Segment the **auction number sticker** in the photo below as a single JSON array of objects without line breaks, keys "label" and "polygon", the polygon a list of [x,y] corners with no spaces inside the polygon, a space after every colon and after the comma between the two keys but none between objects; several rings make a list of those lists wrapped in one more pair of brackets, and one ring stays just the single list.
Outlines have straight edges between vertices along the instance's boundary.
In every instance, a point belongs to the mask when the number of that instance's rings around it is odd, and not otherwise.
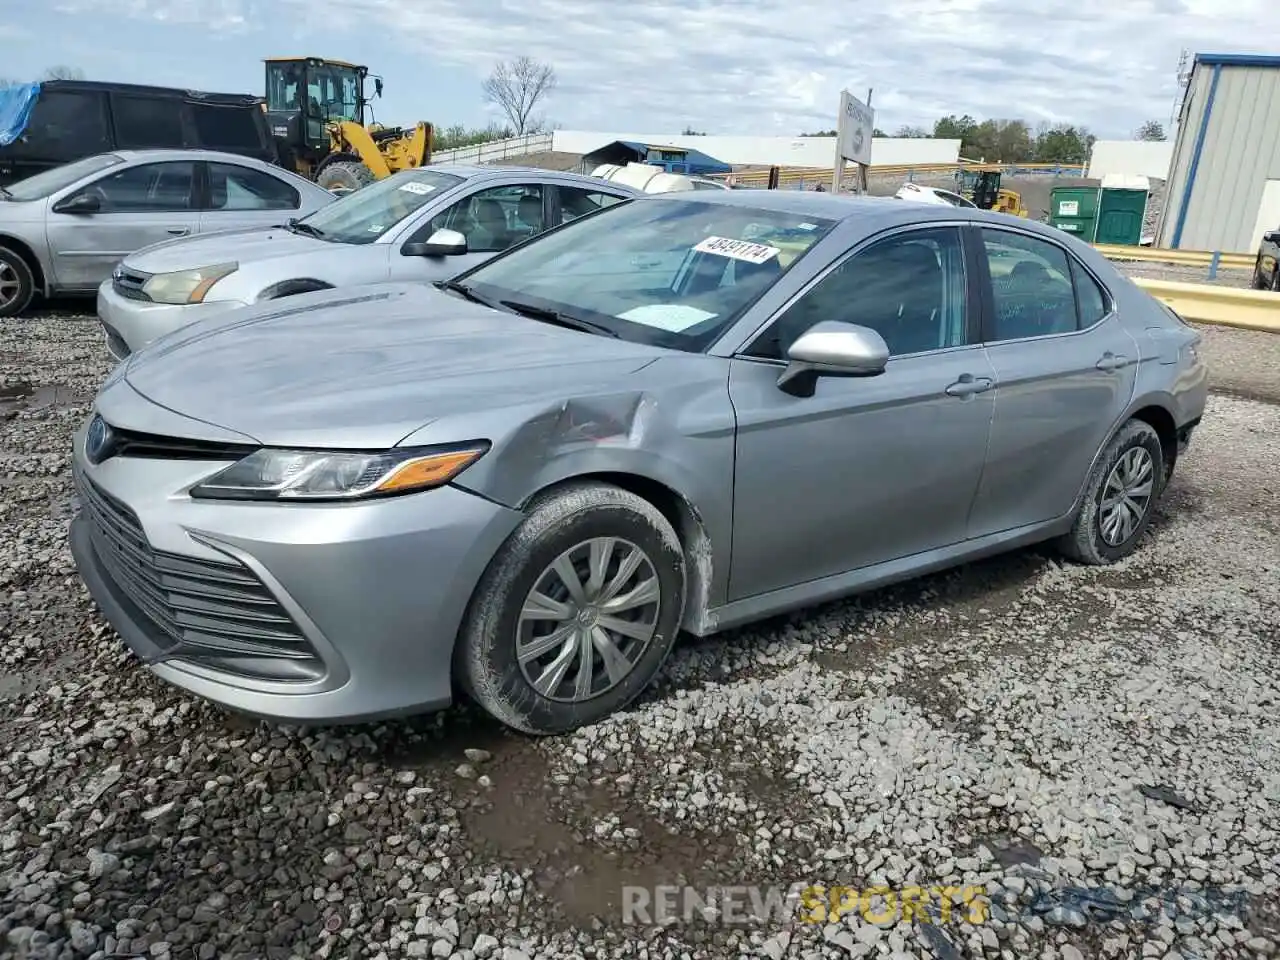
[{"label": "auction number sticker", "polygon": [[435,189],[433,186],[417,182],[411,181],[400,186],[400,190],[420,195],[427,195]]},{"label": "auction number sticker", "polygon": [[757,243],[714,236],[709,236],[694,247],[695,251],[727,257],[760,265],[781,252],[779,248]]}]

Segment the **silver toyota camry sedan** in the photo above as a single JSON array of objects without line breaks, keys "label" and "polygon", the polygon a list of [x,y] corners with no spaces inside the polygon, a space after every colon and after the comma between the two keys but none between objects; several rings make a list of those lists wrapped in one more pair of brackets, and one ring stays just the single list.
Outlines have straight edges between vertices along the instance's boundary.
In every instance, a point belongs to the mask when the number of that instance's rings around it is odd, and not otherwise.
[{"label": "silver toyota camry sedan", "polygon": [[622,708],[651,683],[681,630],[701,635],[1034,542],[1053,541],[1074,561],[1105,565],[1134,551],[1205,407],[1207,375],[1195,331],[1078,240],[1038,224],[985,211],[785,191],[710,191],[629,199],[558,228],[440,284],[383,284],[304,294],[247,308],[170,334],[117,366],[74,439],[73,467],[83,506],[73,525],[73,555],[94,599],[128,646],[161,677],[194,693],[259,716],[306,722],[345,721],[445,707],[460,689],[509,726],[540,735],[573,729]]}]

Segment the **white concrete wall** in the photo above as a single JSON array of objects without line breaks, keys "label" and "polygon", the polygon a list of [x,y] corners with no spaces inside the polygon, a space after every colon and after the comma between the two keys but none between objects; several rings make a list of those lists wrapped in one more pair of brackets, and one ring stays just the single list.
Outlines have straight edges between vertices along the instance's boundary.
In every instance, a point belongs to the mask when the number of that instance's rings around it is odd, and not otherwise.
[{"label": "white concrete wall", "polygon": [[[586,154],[619,139],[655,145],[668,145],[698,150],[723,162],[736,165],[773,165],[795,167],[832,168],[834,161],[835,137],[812,137],[685,136],[666,133],[606,132],[558,130],[553,133],[553,149],[558,152]],[[874,138],[872,148],[872,166],[953,163],[959,158],[960,140],[892,138]]]},{"label": "white concrete wall", "polygon": [[1099,140],[1094,143],[1085,177],[1099,179],[1109,174],[1146,177],[1167,180],[1172,163],[1174,141],[1131,141]]}]

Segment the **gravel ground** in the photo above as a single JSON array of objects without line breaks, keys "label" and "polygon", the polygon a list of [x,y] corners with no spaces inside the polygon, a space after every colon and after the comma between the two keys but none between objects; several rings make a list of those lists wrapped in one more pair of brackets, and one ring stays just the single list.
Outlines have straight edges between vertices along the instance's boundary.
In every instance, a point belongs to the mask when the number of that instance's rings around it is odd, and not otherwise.
[{"label": "gravel ground", "polygon": [[[1130,561],[1102,570],[1063,565],[1047,550],[1030,550],[709,640],[684,642],[655,688],[627,713],[568,737],[532,741],[509,734],[469,710],[355,729],[309,732],[258,725],[173,691],[137,667],[89,605],[64,542],[71,502],[66,442],[108,368],[92,325],[50,315],[0,326],[0,514],[7,534],[0,543],[0,957],[554,958],[882,957],[911,958],[1258,957],[1280,945],[1280,488],[1280,350],[1263,336],[1213,330],[1206,350],[1239,383],[1267,367],[1259,401],[1217,395],[1169,489],[1148,541]],[[857,909],[824,924],[777,914],[754,923],[694,916],[672,924],[624,924],[621,887],[688,883],[704,894],[712,885],[985,886],[987,910],[870,924]]]}]

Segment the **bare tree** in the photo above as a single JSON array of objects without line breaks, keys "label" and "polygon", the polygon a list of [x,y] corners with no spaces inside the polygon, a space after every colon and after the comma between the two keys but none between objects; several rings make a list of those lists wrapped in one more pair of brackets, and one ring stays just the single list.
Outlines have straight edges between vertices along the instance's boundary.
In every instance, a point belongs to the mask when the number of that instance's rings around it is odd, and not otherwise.
[{"label": "bare tree", "polygon": [[521,56],[509,62],[499,62],[481,85],[486,99],[500,108],[518,137],[532,131],[537,122],[531,120],[535,106],[556,86],[555,70],[548,64],[544,64],[528,56]]},{"label": "bare tree", "polygon": [[55,65],[45,70],[42,80],[85,80],[85,75],[84,71],[76,67],[64,65]]}]

